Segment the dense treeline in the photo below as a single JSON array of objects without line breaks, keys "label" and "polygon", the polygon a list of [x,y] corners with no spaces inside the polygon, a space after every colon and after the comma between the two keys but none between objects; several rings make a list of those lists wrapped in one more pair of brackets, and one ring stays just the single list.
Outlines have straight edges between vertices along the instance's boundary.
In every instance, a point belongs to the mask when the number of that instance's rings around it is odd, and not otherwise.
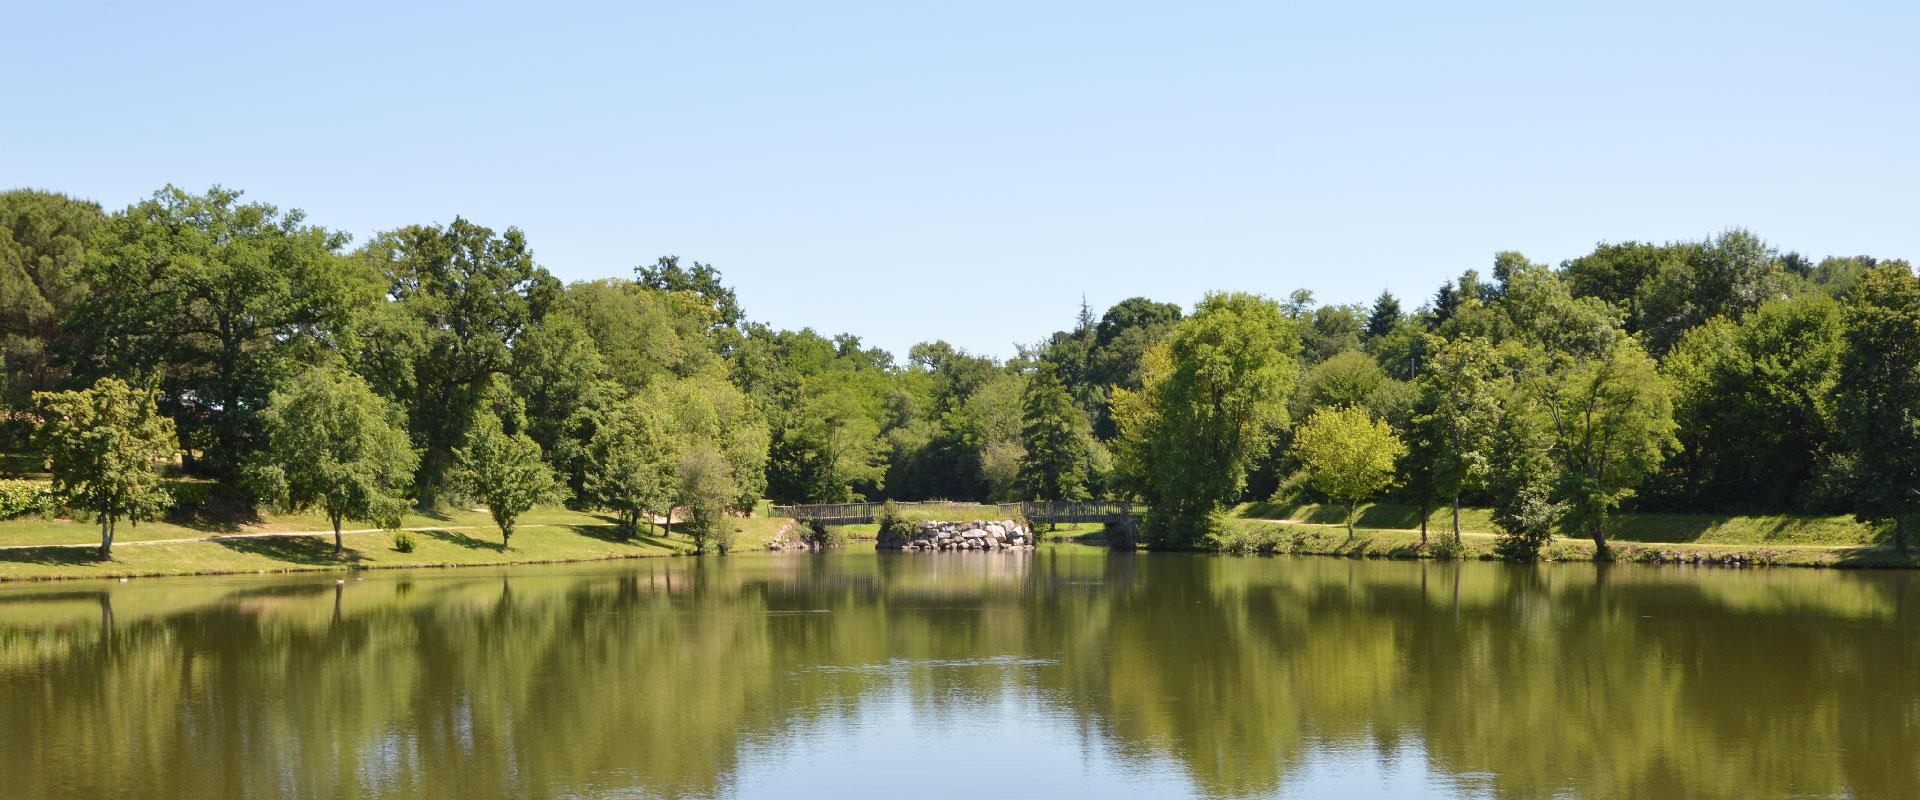
[{"label": "dense treeline", "polygon": [[[1846,511],[1889,522],[1899,543],[1920,497],[1920,282],[1906,262],[1784,253],[1737,228],[1696,243],[1606,243],[1555,268],[1510,252],[1444,283],[1414,309],[1385,292],[1369,305],[1319,305],[1311,295],[1210,294],[1192,308],[1132,297],[1098,315],[1084,304],[1072,326],[1002,362],[935,341],[912,346],[903,363],[852,336],[777,329],[749,319],[714,267],[666,256],[623,277],[563,284],[540,266],[523,234],[464,221],[396,228],[355,246],[342,234],[220,188],[197,195],[169,187],[119,212],[57,194],[23,189],[0,194],[0,449],[34,462],[59,459],[55,489],[70,506],[95,512],[110,543],[112,520],[154,513],[155,485],[122,476],[177,448],[182,471],[215,480],[230,503],[322,508],[333,520],[390,518],[400,506],[483,498],[510,533],[513,508],[554,500],[611,511],[628,530],[659,520],[725,549],[722,519],[768,496],[783,503],[874,499],[1135,499],[1150,509],[1146,535],[1159,546],[1202,546],[1219,510],[1238,501],[1296,494],[1353,505],[1387,495],[1428,508],[1490,503],[1520,559],[1554,530],[1591,536],[1604,546],[1605,517],[1624,506],[1715,511]],[[102,436],[82,419],[123,420],[124,435]]]}]

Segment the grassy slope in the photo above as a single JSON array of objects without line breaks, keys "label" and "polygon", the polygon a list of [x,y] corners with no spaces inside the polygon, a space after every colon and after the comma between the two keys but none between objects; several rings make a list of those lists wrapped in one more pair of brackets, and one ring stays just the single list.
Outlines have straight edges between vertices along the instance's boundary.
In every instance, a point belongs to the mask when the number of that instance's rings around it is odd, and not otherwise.
[{"label": "grassy slope", "polygon": [[[1875,526],[1860,523],[1846,516],[1759,515],[1744,516],[1666,513],[1632,513],[1616,515],[1608,527],[1609,538],[1620,542],[1694,544],[1860,546],[1878,543],[1881,533]],[[1233,515],[1247,519],[1287,520],[1326,524],[1339,524],[1342,509],[1314,504],[1280,504],[1256,503],[1239,506]],[[1358,527],[1385,530],[1410,530],[1419,528],[1418,508],[1394,503],[1363,506],[1356,523]],[[1462,530],[1484,534],[1496,531],[1489,508],[1462,508]],[[1439,507],[1429,516],[1429,532],[1451,531],[1451,510]]]},{"label": "grassy slope", "polygon": [[[332,553],[332,535],[324,519],[306,515],[271,516],[245,525],[190,526],[157,522],[120,528],[112,561],[99,562],[91,548],[52,547],[0,550],[0,580],[103,577],[368,568],[488,565],[663,556],[691,552],[692,544],[679,532],[665,538],[656,530],[629,541],[620,541],[606,517],[558,508],[536,510],[523,516],[510,549],[501,548],[498,531],[484,512],[460,511],[406,518],[403,526],[428,528],[414,533],[415,551],[404,554],[393,549],[394,534],[383,531],[345,534],[345,551],[338,557]],[[0,522],[0,545],[95,544],[99,533],[89,522],[30,519]],[[737,547],[743,550],[761,548],[786,521],[758,516],[738,519]],[[327,530],[311,535],[246,538],[235,534]],[[211,536],[229,537],[212,541],[142,544],[136,542]]]}]

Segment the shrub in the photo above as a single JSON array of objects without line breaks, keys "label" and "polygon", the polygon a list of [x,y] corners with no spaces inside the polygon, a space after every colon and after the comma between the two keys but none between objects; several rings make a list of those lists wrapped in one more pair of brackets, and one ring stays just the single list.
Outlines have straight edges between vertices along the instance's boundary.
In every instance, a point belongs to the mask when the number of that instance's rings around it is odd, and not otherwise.
[{"label": "shrub", "polygon": [[416,546],[416,541],[414,536],[411,532],[402,530],[395,532],[393,539],[393,549],[398,552],[405,553],[410,553],[414,551]]},{"label": "shrub", "polygon": [[843,529],[833,529],[817,519],[810,519],[804,521],[800,537],[803,542],[815,548],[837,547],[846,544],[849,538]]},{"label": "shrub", "polygon": [[1430,544],[1428,549],[1434,559],[1441,560],[1463,560],[1469,556],[1469,549],[1462,543],[1458,543],[1447,537],[1441,537],[1436,541]]},{"label": "shrub", "polygon": [[1503,530],[1494,550],[1505,560],[1517,563],[1539,561],[1541,548],[1551,541],[1553,528],[1559,523],[1564,511],[1564,505],[1547,501],[1543,491],[1533,486],[1521,490],[1512,503],[1496,509],[1493,521]]},{"label": "shrub", "polygon": [[36,515],[51,515],[56,509],[56,502],[50,485],[33,481],[17,480],[0,480],[0,520]]},{"label": "shrub", "polygon": [[878,530],[876,536],[876,545],[881,548],[900,547],[911,540],[920,521],[902,511],[891,501],[884,503],[874,517]]}]

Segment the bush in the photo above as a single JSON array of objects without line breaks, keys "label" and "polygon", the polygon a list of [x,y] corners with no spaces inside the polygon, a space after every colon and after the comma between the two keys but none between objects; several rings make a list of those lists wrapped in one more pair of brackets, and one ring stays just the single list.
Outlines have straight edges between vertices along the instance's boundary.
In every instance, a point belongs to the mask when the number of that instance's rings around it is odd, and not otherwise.
[{"label": "bush", "polygon": [[876,536],[876,545],[881,548],[895,548],[903,546],[912,539],[920,521],[902,511],[891,501],[884,503],[874,517],[878,530]]},{"label": "bush", "polygon": [[416,546],[416,540],[414,536],[411,532],[402,530],[395,532],[393,540],[393,549],[398,552],[405,553],[410,553],[414,551]]},{"label": "bush", "polygon": [[847,543],[850,539],[844,530],[831,528],[819,520],[811,519],[804,521],[800,537],[803,542],[814,548],[838,547]]},{"label": "bush", "polygon": [[44,516],[52,514],[56,509],[55,500],[50,485],[33,481],[17,480],[0,480],[0,520],[37,515]]},{"label": "bush", "polygon": [[1456,542],[1449,537],[1440,537],[1429,545],[1428,550],[1434,559],[1441,560],[1463,560],[1469,556],[1469,549],[1462,543]]},{"label": "bush", "polygon": [[1536,488],[1529,487],[1522,490],[1511,503],[1495,510],[1494,522],[1503,530],[1494,550],[1505,560],[1518,563],[1539,561],[1541,548],[1551,541],[1553,528],[1559,523],[1564,511],[1563,505],[1549,502],[1542,491]]}]

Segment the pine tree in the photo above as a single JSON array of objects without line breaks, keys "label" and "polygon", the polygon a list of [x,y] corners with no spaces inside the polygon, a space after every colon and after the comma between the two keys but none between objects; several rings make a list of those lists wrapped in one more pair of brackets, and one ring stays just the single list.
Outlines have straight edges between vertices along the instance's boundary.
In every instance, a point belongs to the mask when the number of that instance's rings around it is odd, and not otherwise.
[{"label": "pine tree", "polygon": [[1028,384],[1023,401],[1023,421],[1022,438],[1026,452],[1020,463],[1017,482],[1027,498],[1044,501],[1083,499],[1086,495],[1082,466],[1087,463],[1085,423],[1066,388],[1051,367],[1043,367]]}]

